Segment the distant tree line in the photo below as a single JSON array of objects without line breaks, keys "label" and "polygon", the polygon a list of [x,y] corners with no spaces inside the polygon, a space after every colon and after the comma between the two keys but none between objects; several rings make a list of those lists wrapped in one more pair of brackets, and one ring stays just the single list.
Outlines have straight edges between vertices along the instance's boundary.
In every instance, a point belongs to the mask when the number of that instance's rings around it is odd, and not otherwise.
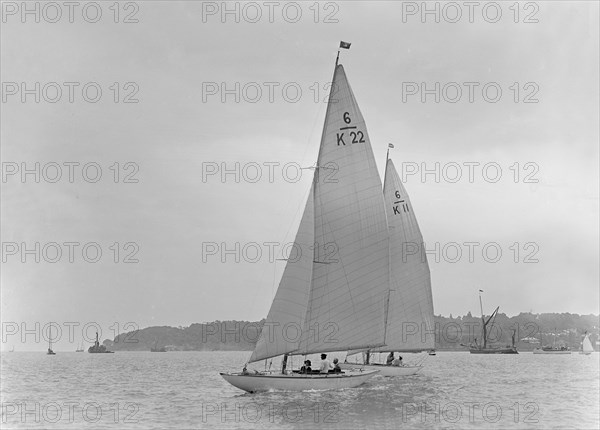
[{"label": "distant tree line", "polygon": [[[123,350],[132,351],[148,351],[154,346],[168,350],[187,351],[207,351],[252,350],[257,342],[265,320],[255,322],[230,320],[193,324],[187,327],[156,326],[121,334],[112,341],[107,341],[103,343],[115,351]],[[488,340],[490,344],[505,345],[511,344],[513,332],[518,349],[522,351],[531,350],[540,345],[540,336],[542,345],[554,344],[565,345],[577,350],[585,332],[590,333],[592,342],[596,349],[596,342],[599,338],[600,319],[598,315],[582,315],[566,313],[546,313],[542,314],[522,313],[512,317],[499,313],[488,328]],[[463,316],[455,317],[435,316],[435,341],[436,349],[445,350],[465,350],[465,346],[476,338],[480,343],[482,322],[481,317],[473,317],[470,312]],[[414,324],[406,323],[414,332]]]}]

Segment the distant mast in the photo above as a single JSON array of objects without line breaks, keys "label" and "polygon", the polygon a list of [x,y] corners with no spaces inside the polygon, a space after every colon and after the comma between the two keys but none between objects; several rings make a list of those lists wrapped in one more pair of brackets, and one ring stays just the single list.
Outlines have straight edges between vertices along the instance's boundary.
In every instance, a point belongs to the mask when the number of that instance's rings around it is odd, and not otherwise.
[{"label": "distant mast", "polygon": [[479,289],[479,297],[481,314],[482,324],[483,345],[484,350],[486,348],[487,340],[486,324],[485,322],[482,304],[481,292],[482,294],[483,290]]}]

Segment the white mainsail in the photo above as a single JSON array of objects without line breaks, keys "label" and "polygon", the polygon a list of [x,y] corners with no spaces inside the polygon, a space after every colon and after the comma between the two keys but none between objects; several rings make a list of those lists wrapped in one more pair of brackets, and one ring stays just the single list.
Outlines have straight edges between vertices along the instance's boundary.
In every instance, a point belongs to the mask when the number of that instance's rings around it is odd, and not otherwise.
[{"label": "white mainsail", "polygon": [[[385,211],[381,190],[381,183],[364,121],[349,84],[343,67],[336,64],[327,110],[313,185],[296,240],[304,252],[307,243],[314,240],[314,247],[309,259],[303,254],[300,262],[288,263],[265,324],[250,362],[287,353],[302,354],[376,347],[383,345],[385,336],[384,310],[389,289],[389,244]],[[300,325],[301,333],[297,340],[281,330],[287,324]],[[274,323],[278,324],[275,330],[267,328]]]},{"label": "white mainsail", "polygon": [[391,159],[388,158],[384,183],[384,198],[389,229],[390,245],[390,270],[391,276],[385,347],[378,348],[372,351],[419,351],[433,349],[435,345],[433,305],[430,272],[426,256],[423,250],[423,238],[410,200]]},{"label": "white mainsail", "polygon": [[316,254],[308,309],[299,349],[302,354],[330,351],[340,351],[383,345],[386,327],[383,316],[386,295],[389,288],[389,245],[385,212],[381,191],[381,183],[364,120],[347,79],[343,66],[337,65],[334,74],[317,164],[318,174],[315,183],[315,241],[319,248],[330,251]]}]

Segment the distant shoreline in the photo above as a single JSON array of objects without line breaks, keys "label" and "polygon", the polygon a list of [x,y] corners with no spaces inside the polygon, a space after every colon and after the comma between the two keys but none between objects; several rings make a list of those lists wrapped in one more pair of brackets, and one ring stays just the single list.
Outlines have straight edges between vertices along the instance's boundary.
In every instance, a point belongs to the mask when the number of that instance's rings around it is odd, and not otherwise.
[{"label": "distant shoreline", "polygon": [[[197,323],[184,327],[155,326],[121,334],[112,340],[106,340],[102,343],[111,351],[149,351],[152,346],[156,345],[169,351],[252,351],[260,335],[264,321],[242,321],[231,320]],[[570,347],[572,351],[577,351],[584,333],[590,333],[593,346],[600,337],[600,317],[596,315],[582,315],[566,313],[539,314],[523,313],[512,317],[499,313],[488,329],[488,345],[504,346],[511,344],[514,331],[517,349],[524,352],[531,351],[542,344],[547,345],[556,344]],[[421,326],[415,323],[408,323],[412,331],[407,330],[407,335],[418,336],[435,336],[435,351],[464,352],[469,349],[459,344],[467,345],[477,339],[481,342],[481,317],[473,316],[470,312],[463,316],[454,317],[434,316],[434,331],[424,329],[420,334]]]}]

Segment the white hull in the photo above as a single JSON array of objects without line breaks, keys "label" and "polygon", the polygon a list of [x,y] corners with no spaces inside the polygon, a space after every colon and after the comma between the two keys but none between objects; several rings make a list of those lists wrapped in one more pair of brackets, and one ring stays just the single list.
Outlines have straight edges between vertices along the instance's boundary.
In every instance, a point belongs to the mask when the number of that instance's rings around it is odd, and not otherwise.
[{"label": "white hull", "polygon": [[379,364],[369,364],[369,365],[354,363],[344,363],[339,366],[343,369],[357,370],[362,369],[368,371],[375,370],[379,370],[379,375],[388,377],[403,376],[408,376],[413,375],[419,372],[423,367],[422,365],[404,366],[390,366]]},{"label": "white hull", "polygon": [[334,390],[357,387],[365,382],[374,375],[377,371],[348,374],[344,373],[314,374],[290,374],[286,375],[278,374],[249,374],[245,375],[238,373],[219,373],[229,383],[238,388],[251,393],[268,391],[272,390],[291,391],[324,390]]},{"label": "white hull", "polygon": [[579,354],[588,355],[589,355],[593,352],[580,351]]},{"label": "white hull", "polygon": [[571,351],[569,350],[547,350],[545,351],[541,349],[534,349],[533,352],[533,354],[543,354],[556,355],[567,354],[571,354]]}]

